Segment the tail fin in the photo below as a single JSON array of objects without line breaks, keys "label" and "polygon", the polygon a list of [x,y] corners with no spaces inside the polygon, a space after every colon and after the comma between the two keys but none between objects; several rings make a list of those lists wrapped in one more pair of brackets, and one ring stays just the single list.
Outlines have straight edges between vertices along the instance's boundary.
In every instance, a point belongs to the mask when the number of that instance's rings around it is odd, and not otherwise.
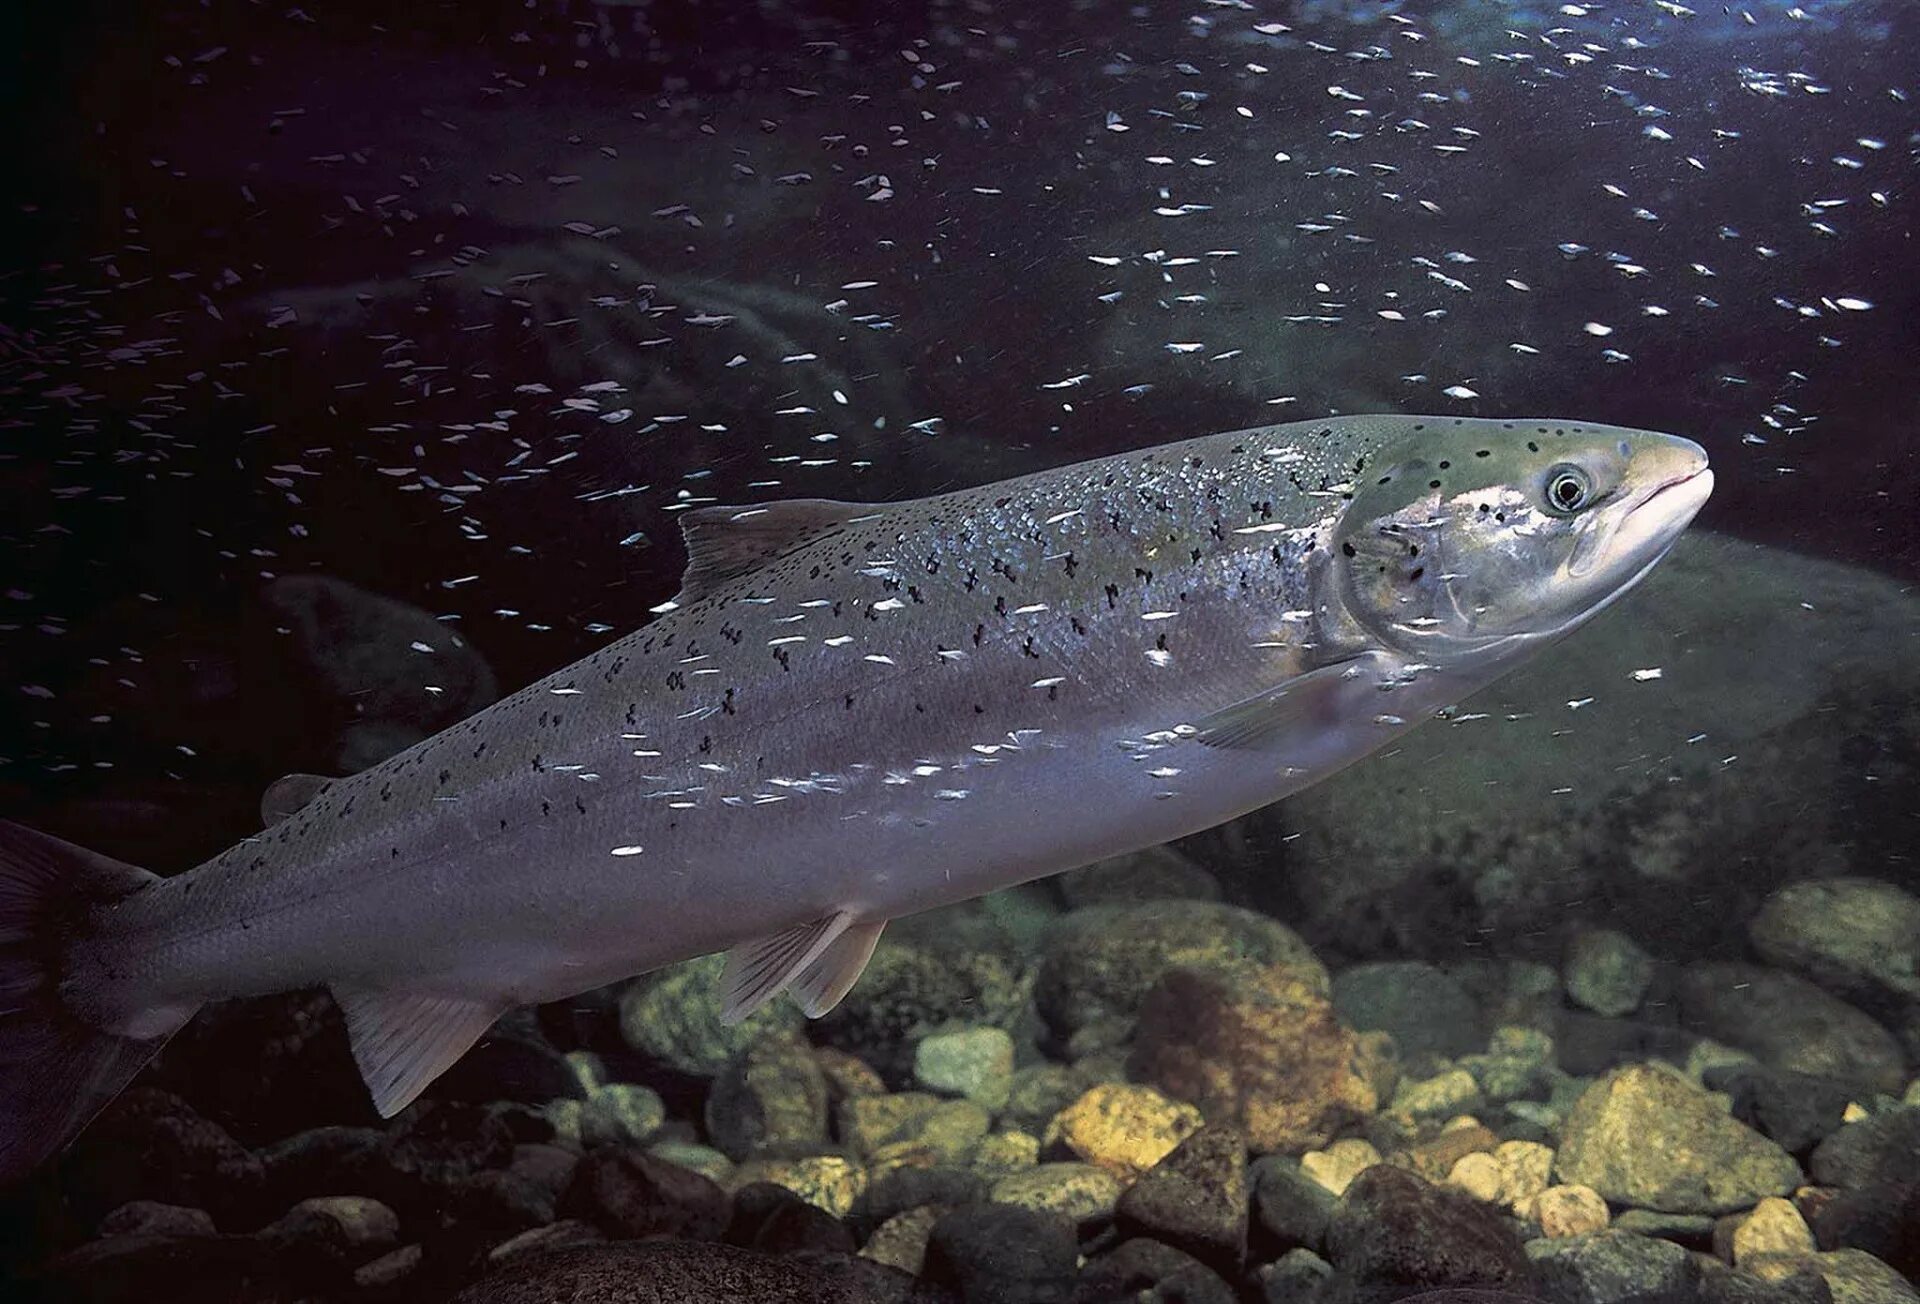
[{"label": "tail fin", "polygon": [[10,822],[0,821],[0,1188],[20,1179],[73,1138],[166,1042],[174,1029],[145,1040],[119,1036],[96,1027],[66,1005],[60,987],[69,944],[88,930],[92,908],[159,881],[156,875]]}]

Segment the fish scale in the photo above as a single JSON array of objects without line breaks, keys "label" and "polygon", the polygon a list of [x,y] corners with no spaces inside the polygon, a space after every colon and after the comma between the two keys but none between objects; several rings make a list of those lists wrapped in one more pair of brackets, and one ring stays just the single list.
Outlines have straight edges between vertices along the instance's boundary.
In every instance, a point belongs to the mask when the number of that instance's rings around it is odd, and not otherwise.
[{"label": "fish scale", "polygon": [[[102,1092],[207,1000],[326,983],[343,1007],[356,1057],[381,1112],[397,1112],[513,1004],[559,998],[678,960],[726,949],[725,1011],[737,1019],[784,988],[819,1015],[855,982],[887,920],[1194,832],[1278,799],[1353,761],[1592,617],[1654,565],[1712,485],[1698,447],[1670,436],[1598,426],[1389,416],[1344,418],[1212,435],[902,504],[803,501],[689,512],[686,588],[658,619],[366,772],[338,780],[283,779],[262,802],[270,826],[196,869],[165,881],[108,861],[74,886],[95,893],[63,957],[58,1007],[88,1028]],[[13,826],[0,826],[0,865],[101,859]]]}]

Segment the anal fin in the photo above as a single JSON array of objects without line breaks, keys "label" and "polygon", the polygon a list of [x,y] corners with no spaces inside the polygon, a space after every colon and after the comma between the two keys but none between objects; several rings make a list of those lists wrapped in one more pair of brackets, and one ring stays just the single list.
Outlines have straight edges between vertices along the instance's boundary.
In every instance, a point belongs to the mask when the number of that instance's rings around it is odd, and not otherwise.
[{"label": "anal fin", "polygon": [[742,944],[729,951],[721,978],[723,1002],[721,1021],[728,1025],[739,1023],[808,971],[855,922],[848,911],[837,911],[773,935]]},{"label": "anal fin", "polygon": [[377,1111],[385,1119],[400,1112],[477,1041],[507,1007],[497,1003],[447,995],[334,986],[333,993],[346,1018],[353,1054]]},{"label": "anal fin", "polygon": [[787,991],[809,1020],[820,1018],[837,1006],[858,980],[870,960],[887,921],[853,923],[793,979]]}]

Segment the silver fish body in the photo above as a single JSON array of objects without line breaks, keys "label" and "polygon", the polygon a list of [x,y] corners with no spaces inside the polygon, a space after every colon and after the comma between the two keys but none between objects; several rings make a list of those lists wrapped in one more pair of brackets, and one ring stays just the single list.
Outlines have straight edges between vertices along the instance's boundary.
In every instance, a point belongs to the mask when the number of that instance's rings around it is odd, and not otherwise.
[{"label": "silver fish body", "polygon": [[[875,505],[808,501],[690,514],[688,582],[675,610],[374,768],[328,784],[276,823],[188,873],[101,895],[65,956],[59,1002],[107,1037],[143,1044],[170,1033],[205,1000],[326,983],[343,999],[359,1059],[383,1111],[398,1109],[508,1006],[568,995],[675,961],[732,947],[736,1011],[792,984],[817,1014],[853,981],[884,921],[1200,830],[1287,795],[1361,757],[1575,627],[1645,574],[1705,499],[1712,477],[1697,446],[1669,436],[1583,424],[1386,416],[1345,418],[1213,435],[926,499]],[[1574,478],[1592,500],[1566,510]]]}]

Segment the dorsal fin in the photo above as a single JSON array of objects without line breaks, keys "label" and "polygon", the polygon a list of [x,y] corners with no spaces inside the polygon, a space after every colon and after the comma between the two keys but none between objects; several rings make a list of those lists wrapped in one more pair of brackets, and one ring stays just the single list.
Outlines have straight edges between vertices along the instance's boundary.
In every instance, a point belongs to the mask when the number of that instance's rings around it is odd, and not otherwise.
[{"label": "dorsal fin", "polygon": [[681,515],[681,526],[689,557],[680,592],[673,601],[682,607],[703,598],[722,585],[852,522],[879,514],[883,505],[822,499],[793,499],[748,506],[713,506],[691,510]]}]

